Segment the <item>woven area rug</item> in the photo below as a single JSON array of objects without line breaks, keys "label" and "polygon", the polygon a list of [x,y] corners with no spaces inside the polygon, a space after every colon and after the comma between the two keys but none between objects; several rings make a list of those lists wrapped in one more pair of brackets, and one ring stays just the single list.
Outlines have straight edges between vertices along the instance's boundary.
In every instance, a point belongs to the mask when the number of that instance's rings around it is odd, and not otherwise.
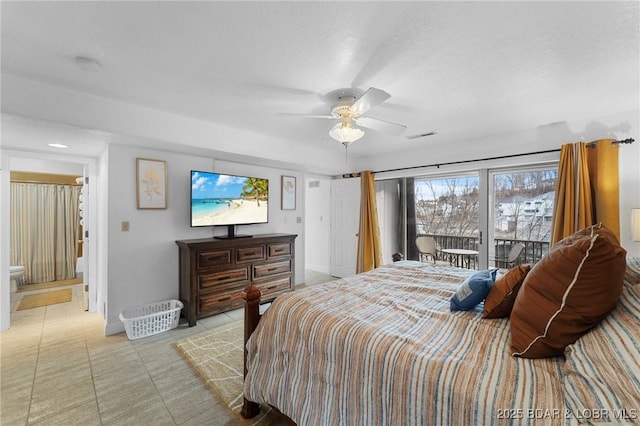
[{"label": "woven area rug", "polygon": [[59,290],[23,296],[17,310],[22,310],[29,309],[51,305],[61,303],[70,302],[72,299],[72,289],[63,289]]},{"label": "woven area rug", "polygon": [[[203,379],[212,391],[219,397],[242,419],[240,412],[242,407],[243,397],[243,321],[238,321],[191,336],[176,341],[176,348],[181,353],[191,366]],[[261,406],[260,414],[254,418],[244,421],[249,425],[272,425],[280,419],[269,407]]]}]

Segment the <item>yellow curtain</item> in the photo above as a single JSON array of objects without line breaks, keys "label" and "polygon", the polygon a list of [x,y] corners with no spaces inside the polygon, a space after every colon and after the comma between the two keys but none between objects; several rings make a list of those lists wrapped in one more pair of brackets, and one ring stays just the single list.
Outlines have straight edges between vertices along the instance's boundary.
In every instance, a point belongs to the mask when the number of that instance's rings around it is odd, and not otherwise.
[{"label": "yellow curtain", "polygon": [[617,153],[618,147],[611,144],[612,139],[586,143],[566,144],[562,146],[561,150],[555,196],[551,243],[552,245],[582,228],[601,222],[619,236],[618,163]]},{"label": "yellow curtain", "polygon": [[619,144],[611,144],[615,139],[605,139],[595,141],[590,144],[591,148],[588,148],[588,165],[592,191],[594,195],[593,199],[595,214],[595,218],[594,223],[602,223],[615,234],[619,242],[620,240],[619,189],[618,156]]},{"label": "yellow curtain", "polygon": [[580,229],[592,224],[592,205],[590,185],[587,161],[586,147],[584,143],[566,144],[561,147],[560,159],[556,183],[551,244],[556,242]]},{"label": "yellow curtain", "polygon": [[359,273],[371,270],[381,265],[382,261],[381,246],[377,211],[374,179],[373,172],[369,171],[361,172],[361,195],[357,258],[356,272]]}]

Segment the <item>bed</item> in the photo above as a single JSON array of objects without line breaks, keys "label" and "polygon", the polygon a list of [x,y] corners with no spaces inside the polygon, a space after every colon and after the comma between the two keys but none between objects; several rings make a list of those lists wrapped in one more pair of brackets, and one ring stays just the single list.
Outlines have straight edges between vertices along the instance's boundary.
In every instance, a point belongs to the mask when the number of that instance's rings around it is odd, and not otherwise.
[{"label": "bed", "polygon": [[248,417],[258,412],[258,404],[269,404],[299,425],[375,424],[396,425],[484,424],[572,424],[586,422],[640,420],[640,258],[627,258],[623,284],[615,308],[595,327],[564,349],[562,355],[532,359],[513,356],[510,317],[491,319],[483,318],[483,303],[468,311],[451,311],[451,298],[475,271],[412,261],[401,261],[361,274],[289,293],[276,299],[258,323],[256,295],[248,288],[246,316],[245,403],[243,414]]}]

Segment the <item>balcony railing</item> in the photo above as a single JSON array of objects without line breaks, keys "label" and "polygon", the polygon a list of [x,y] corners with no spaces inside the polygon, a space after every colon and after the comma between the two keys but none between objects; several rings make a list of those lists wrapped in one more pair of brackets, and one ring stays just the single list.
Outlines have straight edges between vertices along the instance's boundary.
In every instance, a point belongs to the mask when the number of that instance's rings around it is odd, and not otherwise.
[{"label": "balcony railing", "polygon": [[511,249],[512,246],[518,243],[524,243],[524,250],[517,260],[515,264],[535,263],[541,259],[549,250],[551,244],[547,241],[538,241],[514,239],[501,239],[495,238],[494,253],[496,257],[506,257]]},{"label": "balcony railing", "polygon": [[[494,258],[506,257],[511,249],[512,246],[518,243],[523,243],[524,247],[523,251],[515,263],[518,264],[535,263],[543,257],[549,250],[550,243],[546,241],[541,241],[514,239],[494,238],[494,254],[489,260],[489,267],[494,267],[495,263]],[[477,237],[471,236],[436,235],[430,234],[418,234],[431,237],[435,239],[438,250],[438,260],[449,260],[446,255],[439,250],[444,249],[454,249],[479,250],[479,242]],[[478,269],[478,260],[476,256],[470,256],[467,263],[465,258],[465,266],[471,269]]]}]

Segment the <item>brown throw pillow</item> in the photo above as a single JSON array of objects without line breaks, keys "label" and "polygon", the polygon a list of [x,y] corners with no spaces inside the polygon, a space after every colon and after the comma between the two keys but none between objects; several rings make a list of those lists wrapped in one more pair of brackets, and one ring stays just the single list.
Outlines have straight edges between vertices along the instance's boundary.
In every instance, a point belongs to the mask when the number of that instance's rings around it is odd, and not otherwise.
[{"label": "brown throw pillow", "polygon": [[531,269],[531,265],[519,265],[512,268],[505,274],[497,280],[487,296],[484,303],[483,318],[490,319],[509,317],[519,290],[526,276]]},{"label": "brown throw pillow", "polygon": [[619,244],[614,234],[602,225],[595,225],[577,232],[554,245],[548,254],[541,259],[528,273],[518,294],[510,318],[512,346],[515,356],[530,358],[541,358],[562,355],[565,347],[574,342],[602,320],[614,309],[621,294],[626,264],[625,260],[626,252]]}]

